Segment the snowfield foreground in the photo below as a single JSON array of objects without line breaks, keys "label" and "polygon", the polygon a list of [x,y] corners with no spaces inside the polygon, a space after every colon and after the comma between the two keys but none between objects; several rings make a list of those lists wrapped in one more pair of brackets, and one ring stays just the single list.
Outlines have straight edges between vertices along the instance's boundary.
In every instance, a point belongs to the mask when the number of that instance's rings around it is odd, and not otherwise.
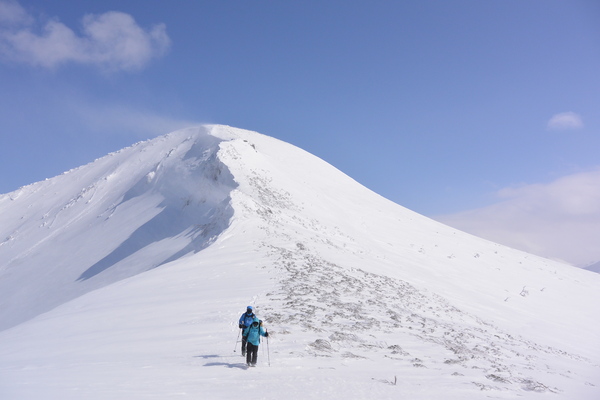
[{"label": "snowfield foreground", "polygon": [[[600,275],[541,258],[480,239],[438,223],[380,197],[321,160],[293,146],[260,134],[222,126],[208,126],[183,130],[129,147],[62,175],[0,196],[0,399],[228,399],[250,397],[256,399],[556,399],[591,400],[600,398]],[[270,334],[259,349],[258,368],[247,369],[239,351],[237,320],[247,305],[254,305]]]}]

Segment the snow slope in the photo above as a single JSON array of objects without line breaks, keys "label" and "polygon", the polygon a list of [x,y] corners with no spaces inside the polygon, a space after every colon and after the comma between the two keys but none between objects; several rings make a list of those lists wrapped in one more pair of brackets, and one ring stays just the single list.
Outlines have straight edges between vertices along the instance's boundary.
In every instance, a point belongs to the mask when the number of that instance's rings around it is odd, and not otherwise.
[{"label": "snow slope", "polygon": [[[0,399],[109,399],[182,398],[230,399],[244,394],[263,399],[350,399],[408,398],[413,399],[531,398],[600,399],[600,353],[597,303],[600,299],[600,275],[497,245],[444,226],[378,196],[321,160],[297,148],[264,135],[223,126],[208,126],[183,130],[133,146],[62,175],[0,196],[0,330]],[[247,370],[236,344],[237,320],[248,304],[254,305],[272,335],[259,351],[259,367]]]},{"label": "snow slope", "polygon": [[600,273],[600,261],[596,263],[595,263],[584,268],[585,269],[589,271],[596,272],[596,273]]}]

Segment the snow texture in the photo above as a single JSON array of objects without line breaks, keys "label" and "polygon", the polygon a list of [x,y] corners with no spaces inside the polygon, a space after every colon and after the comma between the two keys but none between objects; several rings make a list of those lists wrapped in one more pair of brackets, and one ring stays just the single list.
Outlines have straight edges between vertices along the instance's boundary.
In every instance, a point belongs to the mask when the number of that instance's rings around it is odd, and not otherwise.
[{"label": "snow texture", "polygon": [[[205,126],[186,129],[135,145],[58,176],[0,196],[0,399],[159,399],[182,398],[229,399],[248,395],[260,399],[406,399],[545,398],[589,400],[600,398],[599,300],[600,275],[492,243],[445,226],[384,199],[311,154],[265,135],[224,126]],[[253,305],[271,335],[260,345],[258,368],[248,369],[240,354],[237,321],[247,305]]]}]

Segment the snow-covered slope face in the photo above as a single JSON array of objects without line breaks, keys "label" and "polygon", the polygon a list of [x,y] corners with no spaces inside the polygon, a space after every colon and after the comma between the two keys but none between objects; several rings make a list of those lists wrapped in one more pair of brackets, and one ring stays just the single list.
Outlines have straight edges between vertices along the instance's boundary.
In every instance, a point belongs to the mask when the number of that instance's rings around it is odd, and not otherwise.
[{"label": "snow-covered slope face", "polygon": [[[539,392],[554,393],[568,399],[596,399],[600,393],[600,349],[597,343],[600,276],[520,252],[451,229],[399,206],[375,194],[321,160],[293,146],[256,133],[220,126],[184,130],[129,148],[64,175],[0,197],[0,228],[7,239],[0,247],[0,300],[12,325],[59,305],[56,309],[0,334],[0,388],[18,398],[34,398],[39,392],[67,398],[168,398],[184,394],[206,398],[231,398],[263,388],[260,398],[454,398],[480,398],[482,389],[492,398],[537,397]],[[254,305],[270,330],[270,353],[260,355],[261,372],[244,371],[236,349],[237,320],[247,304]]]},{"label": "snow-covered slope face", "polygon": [[[246,210],[247,218],[260,217],[266,233],[265,243],[283,258],[295,258],[301,271],[310,271],[310,265],[316,263],[327,269],[338,266],[344,270],[358,269],[398,279],[445,297],[464,309],[490,319],[507,317],[523,325],[520,330],[523,334],[530,328],[537,332],[542,327],[555,329],[555,317],[567,325],[581,323],[581,317],[590,318],[600,315],[593,309],[587,307],[588,314],[573,313],[568,304],[571,298],[561,291],[571,284],[582,295],[596,296],[599,280],[595,277],[562,264],[514,250],[458,231],[408,210],[374,193],[319,159],[297,148],[257,134],[247,133],[244,137],[247,145],[230,142],[222,144],[221,158],[241,184],[234,196],[234,207],[239,211]],[[593,340],[598,329],[583,329],[577,336]],[[556,343],[552,337],[547,337],[548,343]]]},{"label": "snow-covered slope face", "polygon": [[0,303],[0,329],[14,325],[91,290],[150,269],[206,247],[228,224],[233,212],[229,204],[229,195],[236,185],[228,171],[216,157],[220,140],[204,133],[204,129],[188,129],[128,148],[52,179],[37,183],[0,197]]}]

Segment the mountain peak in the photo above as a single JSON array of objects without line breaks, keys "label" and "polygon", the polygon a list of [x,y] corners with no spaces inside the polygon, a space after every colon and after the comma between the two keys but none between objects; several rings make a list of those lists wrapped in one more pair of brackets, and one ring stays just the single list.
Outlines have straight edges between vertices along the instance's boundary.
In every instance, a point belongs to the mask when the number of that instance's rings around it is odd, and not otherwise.
[{"label": "mountain peak", "polygon": [[[0,366],[20,377],[32,356],[75,345],[60,334],[67,329],[79,352],[94,360],[102,356],[84,343],[101,343],[103,354],[110,354],[134,386],[147,387],[149,380],[131,371],[131,361],[158,366],[174,337],[184,337],[177,358],[215,358],[204,366],[238,367],[230,358],[230,336],[236,337],[238,309],[252,303],[271,330],[281,364],[317,368],[313,360],[322,360],[327,369],[348,371],[354,383],[342,372],[328,378],[338,386],[352,387],[331,398],[347,398],[358,392],[393,394],[371,387],[391,382],[375,376],[360,384],[367,371],[402,371],[403,376],[418,376],[418,382],[440,382],[468,399],[471,390],[520,395],[524,392],[587,393],[600,385],[595,378],[600,359],[596,330],[590,322],[596,319],[600,276],[480,239],[435,222],[379,196],[320,159],[296,147],[261,134],[220,125],[211,125],[180,130],[127,148],[52,179],[22,188],[0,199],[0,273]],[[97,362],[92,366],[75,358],[58,358],[52,368],[64,372],[53,385],[61,395],[69,381],[69,365],[79,365],[83,381],[102,370]],[[226,382],[212,393],[216,398],[233,398],[238,388],[216,371],[208,374]],[[184,360],[161,372],[161,378],[185,375],[193,363]],[[404,387],[412,398],[429,398],[436,393],[414,384]],[[275,386],[274,391],[295,399],[308,388]],[[282,365],[276,380],[293,372]],[[112,398],[123,397],[117,389],[109,389]],[[11,345],[30,350],[10,352]],[[166,393],[164,388],[154,387],[155,393]]]}]

